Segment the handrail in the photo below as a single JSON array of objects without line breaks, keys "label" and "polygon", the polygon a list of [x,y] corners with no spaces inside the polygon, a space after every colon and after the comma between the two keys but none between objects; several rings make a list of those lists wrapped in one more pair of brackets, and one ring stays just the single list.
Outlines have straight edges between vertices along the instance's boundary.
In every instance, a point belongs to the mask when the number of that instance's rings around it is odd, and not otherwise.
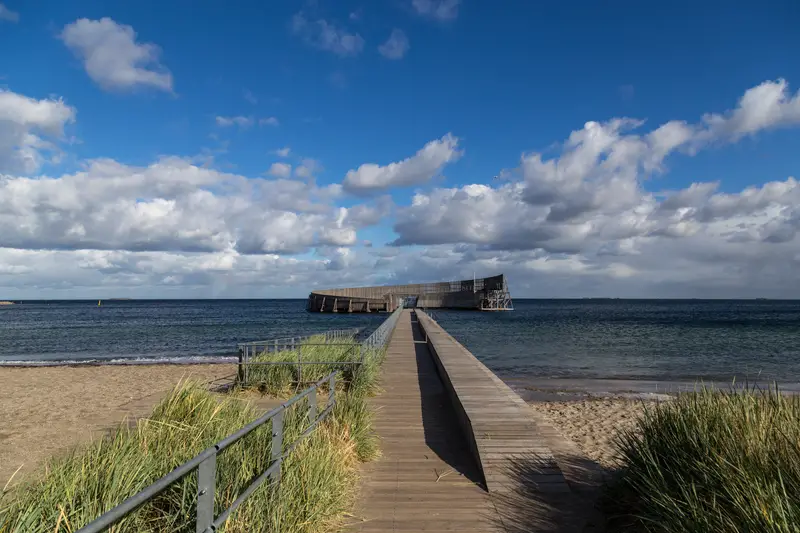
[{"label": "handrail", "polygon": [[[369,350],[383,348],[387,343],[403,309],[402,301],[395,310],[363,342],[355,340],[340,342],[329,342],[333,340],[352,338],[359,332],[358,328],[334,330],[321,334],[298,337],[291,337],[243,343],[238,343],[239,355],[237,379],[240,384],[246,384],[250,382],[250,368],[258,366],[290,366],[295,367],[298,377],[298,385],[302,382],[303,368],[307,366],[320,365],[338,365],[345,369],[353,369],[362,364]],[[303,348],[313,348],[314,346],[337,347],[344,347],[348,354],[352,352],[353,358],[349,360],[335,361],[303,361]],[[260,353],[269,352],[282,352],[291,351],[296,352],[294,361],[262,361],[254,360]],[[308,342],[311,338],[324,334],[327,339],[323,342]]]},{"label": "handrail", "polygon": [[320,333],[296,337],[287,337],[256,341],[243,342],[236,344],[240,349],[244,347],[257,346],[286,345],[298,343],[305,341],[318,336],[325,336],[325,340],[354,337],[360,333],[361,328],[348,328],[346,329],[340,329],[330,330]]},{"label": "handrail", "polygon": [[[335,396],[336,372],[333,372],[299,394],[293,397],[192,458],[138,493],[132,496],[80,529],[76,533],[98,533],[105,530],[130,514],[138,508],[196,469],[198,470],[198,484],[196,526],[196,533],[213,533],[227,520],[230,515],[267,478],[276,484],[280,482],[281,466],[282,462],[306,436],[310,435],[314,428],[329,415],[336,403]],[[214,518],[214,508],[216,477],[216,462],[218,454],[262,425],[272,419],[271,461],[269,466],[235,499],[233,503],[216,518]],[[283,450],[283,425],[284,413],[286,409],[307,396],[311,397],[309,401],[308,417],[311,422],[307,429]],[[329,386],[329,396],[325,409],[318,414],[316,390],[326,381]]]},{"label": "handrail", "polygon": [[398,320],[404,308],[402,300],[398,306],[386,320],[362,343],[361,358],[362,362],[365,353],[367,349],[373,349],[377,347],[383,348],[388,342],[396,326]]}]

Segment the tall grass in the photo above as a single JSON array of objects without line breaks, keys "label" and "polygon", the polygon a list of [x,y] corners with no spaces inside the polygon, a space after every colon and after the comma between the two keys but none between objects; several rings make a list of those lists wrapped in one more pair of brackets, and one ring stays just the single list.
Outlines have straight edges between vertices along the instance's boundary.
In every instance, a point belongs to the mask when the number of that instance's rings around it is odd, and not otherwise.
[{"label": "tall grass", "polygon": [[647,410],[638,428],[623,435],[618,443],[624,469],[609,494],[616,503],[612,512],[629,517],[619,525],[655,532],[800,532],[800,396],[782,396],[775,390],[720,391],[705,389],[698,392],[680,395],[677,399]]},{"label": "tall grass", "polygon": [[[249,387],[257,387],[263,392],[277,396],[284,396],[295,390],[302,389],[306,385],[320,380],[332,372],[339,372],[346,381],[351,380],[362,357],[361,344],[357,342],[354,336],[334,339],[326,339],[325,335],[316,335],[304,340],[292,349],[273,351],[266,349],[252,357],[247,369],[247,381],[243,385]],[[260,363],[279,363],[277,364],[258,364]]]},{"label": "tall grass", "polygon": [[[133,428],[123,424],[110,436],[51,461],[41,477],[2,495],[0,499],[0,533],[54,532],[72,532],[142,489],[215,442],[232,433],[259,415],[247,404],[232,397],[218,398],[197,384],[186,383],[179,386],[155,408],[150,418],[139,421]],[[370,457],[370,440],[364,436],[365,427],[358,398],[344,395],[332,416],[299,445],[282,466],[282,481],[276,490],[264,483],[230,519],[223,530],[233,532],[251,532],[314,533],[333,530],[353,502],[358,460]],[[218,455],[216,515],[229,506],[235,498],[270,462],[271,427],[267,423]],[[196,474],[191,474],[109,530],[116,532],[193,532],[197,487]],[[284,444],[292,442],[306,426],[307,400],[301,400],[286,412]]]}]

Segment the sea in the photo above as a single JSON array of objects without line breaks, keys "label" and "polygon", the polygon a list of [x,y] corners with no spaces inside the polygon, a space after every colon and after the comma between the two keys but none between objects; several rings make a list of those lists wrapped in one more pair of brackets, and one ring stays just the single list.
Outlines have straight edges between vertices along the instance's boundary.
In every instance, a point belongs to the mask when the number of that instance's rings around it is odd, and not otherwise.
[{"label": "sea", "polygon": [[[500,377],[516,385],[535,389],[537,383],[615,382],[624,389],[626,383],[753,382],[800,383],[800,301],[774,300],[528,300],[516,299],[513,312],[492,312],[434,310],[436,320]],[[306,312],[305,299],[299,300],[106,300],[99,307],[97,301],[27,301],[0,307],[0,365],[135,364],[218,362],[235,360],[237,343],[303,335],[341,328],[359,328],[365,336],[387,317],[383,314],[327,314]]]}]

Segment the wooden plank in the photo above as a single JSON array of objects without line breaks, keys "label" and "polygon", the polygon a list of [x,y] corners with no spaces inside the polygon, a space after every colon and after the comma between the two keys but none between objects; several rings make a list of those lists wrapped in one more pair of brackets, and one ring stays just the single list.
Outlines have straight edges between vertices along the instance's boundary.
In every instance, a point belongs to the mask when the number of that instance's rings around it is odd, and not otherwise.
[{"label": "wooden plank", "polygon": [[545,462],[553,467],[547,473],[525,481],[535,485],[545,485],[554,490],[569,489],[564,478],[544,440],[545,434],[538,427],[525,402],[463,346],[424,313],[417,312],[418,321],[424,333],[429,348],[455,411],[464,437],[490,491],[508,489],[513,466],[523,461]]}]

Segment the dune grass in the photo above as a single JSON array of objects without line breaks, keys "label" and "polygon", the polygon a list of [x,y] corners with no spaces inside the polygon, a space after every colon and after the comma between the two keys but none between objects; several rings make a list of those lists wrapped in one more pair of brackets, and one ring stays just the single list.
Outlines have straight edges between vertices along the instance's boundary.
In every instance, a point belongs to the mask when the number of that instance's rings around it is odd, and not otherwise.
[{"label": "dune grass", "polygon": [[676,400],[647,410],[638,428],[622,435],[618,443],[623,469],[608,493],[609,511],[618,517],[615,521],[619,529],[665,533],[682,532],[800,532],[800,397],[780,395],[776,390],[723,391],[704,389],[697,392],[679,395]]},{"label": "dune grass", "polygon": [[[198,384],[184,383],[179,386],[155,408],[150,418],[141,420],[133,427],[123,424],[113,434],[51,461],[41,477],[15,488],[0,498],[0,533],[72,532],[145,487],[215,442],[232,433],[260,415],[248,404],[231,396],[219,398]],[[354,500],[358,462],[374,456],[376,449],[364,395],[337,394],[338,404],[331,415],[285,461],[282,468],[282,481],[276,490],[265,483],[236,511],[222,530],[232,532],[258,531],[290,533],[314,533],[334,530]],[[196,474],[190,474],[110,530],[116,532],[194,532],[195,501],[197,489]],[[218,455],[216,514],[226,508],[254,477],[266,469],[270,460],[271,426],[267,423]],[[306,426],[307,402],[305,398],[286,411],[284,444],[292,442]]]},{"label": "dune grass", "polygon": [[[355,388],[367,387],[367,393],[373,393],[378,370],[382,362],[384,350],[364,347],[353,337],[343,337],[328,341],[324,335],[316,335],[304,340],[293,349],[274,351],[265,350],[253,356],[250,360],[253,364],[247,365],[247,380],[239,385],[246,388],[258,388],[261,392],[275,396],[286,396],[324,378],[332,372],[338,372],[340,380],[349,383],[357,382]],[[267,365],[257,363],[281,363]],[[307,364],[298,365],[299,361]]]},{"label": "dune grass", "polygon": [[[250,358],[251,364],[247,368],[247,380],[242,386],[259,388],[262,392],[277,396],[284,396],[295,390],[301,389],[308,384],[318,381],[332,372],[340,372],[343,378],[349,381],[354,373],[355,367],[361,360],[361,346],[353,336],[334,339],[326,339],[325,335],[316,335],[302,341],[293,349],[283,349],[279,351],[271,351],[266,349]],[[281,364],[259,364],[257,363],[283,363]],[[307,364],[298,365],[299,361]]]}]

